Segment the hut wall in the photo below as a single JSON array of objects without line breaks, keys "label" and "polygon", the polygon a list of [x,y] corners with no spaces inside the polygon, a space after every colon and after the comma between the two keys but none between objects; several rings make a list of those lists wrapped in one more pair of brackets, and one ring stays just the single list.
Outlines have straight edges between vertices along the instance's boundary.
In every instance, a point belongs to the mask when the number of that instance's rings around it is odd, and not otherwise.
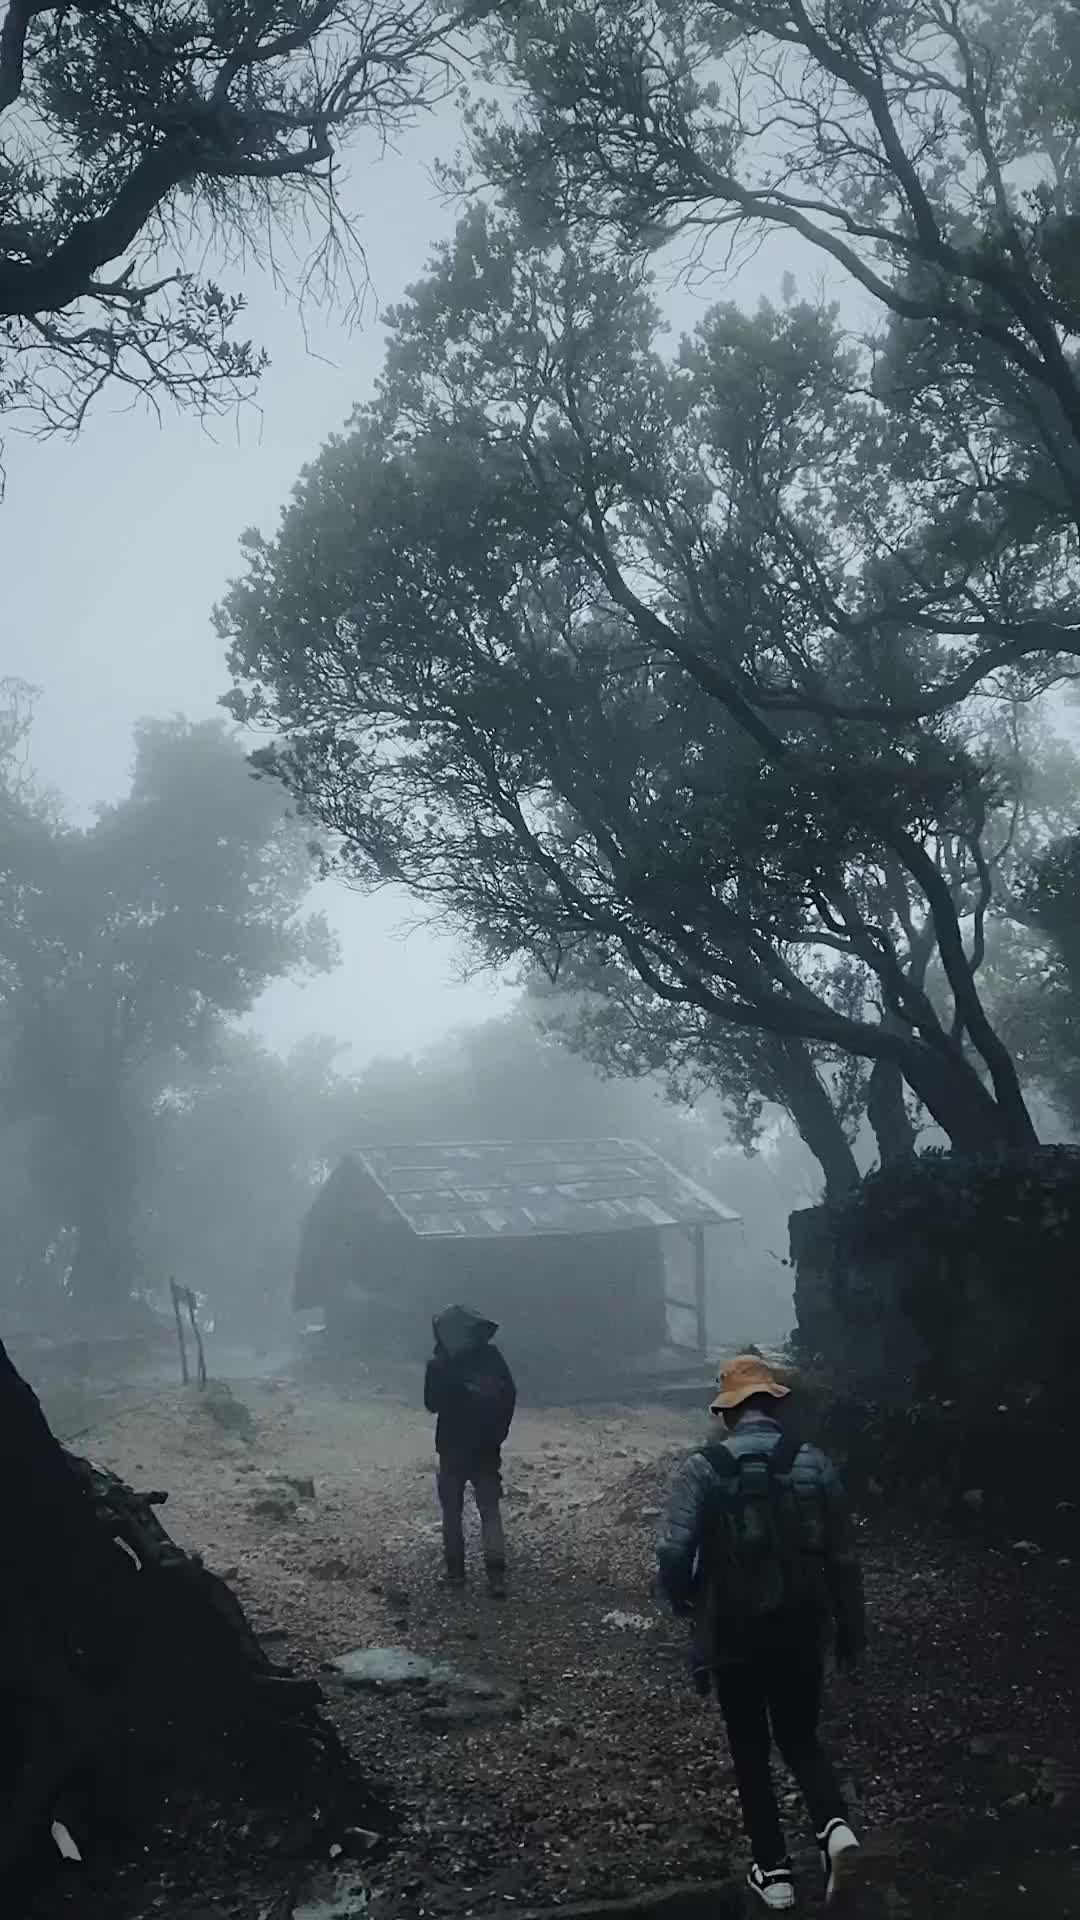
[{"label": "hut wall", "polygon": [[432,1311],[460,1297],[498,1320],[507,1350],[549,1364],[586,1357],[636,1356],[661,1347],[665,1338],[664,1267],[659,1236],[644,1230],[612,1234],[554,1235],[484,1241],[434,1241],[424,1244],[424,1291]]},{"label": "hut wall", "polygon": [[416,1239],[384,1193],[355,1160],[347,1156],[332,1173],[309,1210],[302,1227],[294,1288],[294,1308],[339,1307],[358,1294],[392,1297],[400,1288],[408,1292],[417,1287],[418,1253]]},{"label": "hut wall", "polygon": [[498,1320],[508,1352],[546,1371],[585,1359],[597,1362],[644,1355],[661,1347],[666,1339],[665,1270],[661,1235],[647,1230],[492,1239],[420,1239],[411,1232],[384,1193],[355,1160],[347,1159],[335,1170],[311,1207],[302,1230],[294,1294],[296,1308],[323,1307],[336,1323],[344,1315],[359,1339],[391,1348],[425,1338],[429,1317],[456,1299],[470,1303]]}]

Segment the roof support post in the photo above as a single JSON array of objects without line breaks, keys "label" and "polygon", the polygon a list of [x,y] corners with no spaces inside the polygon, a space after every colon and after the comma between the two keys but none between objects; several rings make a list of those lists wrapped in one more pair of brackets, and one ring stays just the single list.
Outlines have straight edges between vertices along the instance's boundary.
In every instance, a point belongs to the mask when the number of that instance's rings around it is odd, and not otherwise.
[{"label": "roof support post", "polygon": [[692,1232],[695,1268],[695,1302],[697,1321],[697,1347],[700,1354],[705,1357],[708,1350],[705,1227],[699,1224]]}]

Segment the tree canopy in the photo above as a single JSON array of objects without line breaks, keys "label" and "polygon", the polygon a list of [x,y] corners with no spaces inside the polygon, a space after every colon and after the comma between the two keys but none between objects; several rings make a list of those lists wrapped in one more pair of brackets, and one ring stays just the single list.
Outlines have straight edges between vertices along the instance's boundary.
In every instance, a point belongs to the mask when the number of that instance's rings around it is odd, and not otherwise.
[{"label": "tree canopy", "polygon": [[[872,334],[859,358],[859,385],[879,404],[877,463],[903,490],[870,487],[861,516],[859,551],[868,559],[840,571],[803,539],[781,501],[774,525],[784,562],[843,646],[897,654],[896,680],[854,702],[886,719],[939,712],[991,678],[1020,670],[1028,687],[1055,675],[1080,652],[1076,565],[1080,499],[1080,212],[1080,37],[1075,6],[1031,0],[927,0],[883,6],[696,0],[687,5],[635,0],[512,0],[490,32],[495,72],[514,81],[513,104],[474,110],[478,169],[522,206],[534,230],[609,234],[632,254],[646,254],[682,235],[700,279],[714,263],[733,267],[767,235],[780,236],[847,285],[860,328],[869,307]],[[774,672],[759,691],[783,706],[808,700],[851,711],[851,690],[826,680],[813,689]],[[932,640],[928,653],[905,644],[912,631]]]},{"label": "tree canopy", "polygon": [[454,29],[463,10],[431,0],[195,0],[75,0],[8,0],[0,30],[0,409],[27,408],[44,427],[75,430],[104,386],[215,411],[249,389],[264,356],[241,332],[245,300],[190,267],[215,232],[225,253],[281,261],[299,243],[299,277],[324,291],[362,261],[342,187],[342,153],[364,129],[386,136],[439,96],[452,69]]},{"label": "tree canopy", "polygon": [[[1015,1070],[987,1015],[977,983],[996,868],[1007,833],[1007,783],[962,715],[878,725],[883,688],[894,690],[943,644],[914,626],[900,646],[876,644],[873,629],[842,641],[815,582],[850,566],[862,543],[867,496],[889,503],[898,479],[877,464],[874,404],[863,400],[836,313],[806,307],[713,310],[674,354],[662,351],[659,318],[641,271],[582,241],[537,242],[515,214],[477,206],[391,321],[389,360],[379,397],[305,474],[274,541],[248,537],[249,566],[219,616],[239,685],[236,712],[280,729],[284,744],[270,758],[309,808],[342,837],[349,866],[372,885],[391,878],[450,913],[493,961],[518,959],[555,977],[570,955],[629,967],[654,995],[724,1025],[890,1065],[959,1146],[1033,1138]],[[842,722],[819,695],[824,687],[849,708]],[[943,990],[927,990],[935,959]]]}]

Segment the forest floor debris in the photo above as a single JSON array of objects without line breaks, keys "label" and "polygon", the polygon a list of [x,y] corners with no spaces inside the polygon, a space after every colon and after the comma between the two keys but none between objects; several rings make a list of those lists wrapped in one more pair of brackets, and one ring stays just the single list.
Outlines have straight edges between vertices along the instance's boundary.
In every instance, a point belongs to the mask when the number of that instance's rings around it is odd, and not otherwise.
[{"label": "forest floor debris", "polygon": [[[422,1412],[387,1398],[292,1381],[244,1382],[255,1438],[212,1430],[180,1393],[112,1420],[95,1435],[95,1455],[129,1479],[170,1486],[169,1525],[177,1538],[229,1572],[254,1623],[284,1631],[282,1659],[327,1684],[330,1710],[361,1762],[390,1783],[405,1820],[400,1845],[374,1864],[359,1841],[345,1862],[326,1862],[345,1908],[403,1917],[503,1913],[719,1878],[743,1856],[730,1769],[717,1717],[698,1702],[687,1677],[684,1633],[652,1599],[653,1538],[675,1459],[700,1433],[700,1417],[667,1408],[521,1413],[506,1460],[508,1500],[513,1596],[510,1607],[493,1608],[478,1577],[463,1596],[442,1588],[429,1426]],[[1080,1916],[1080,1775],[1075,1736],[1080,1679],[1075,1660],[1077,1573],[1046,1555],[1030,1561],[875,1514],[862,1524],[874,1642],[863,1686],[833,1691],[830,1724],[871,1849],[875,1916],[992,1920],[1037,1908],[1041,1920]],[[257,1920],[287,1896],[294,1912],[328,1898],[258,1846],[239,1844],[223,1809],[218,1839],[199,1838],[199,1909],[219,1920]],[[147,1858],[117,1885],[96,1887],[92,1861],[32,1912],[34,1920],[92,1910],[103,1920],[190,1920],[192,1892],[164,1835],[154,1836]],[[461,1712],[433,1684],[394,1692],[348,1689],[326,1675],[335,1654],[394,1645],[520,1703],[520,1714]],[[251,1468],[261,1476],[314,1477],[320,1493],[270,1528],[252,1512]],[[784,1783],[794,1839],[801,1825],[797,1799]],[[813,1859],[804,1851],[809,1911],[813,1911]]]}]

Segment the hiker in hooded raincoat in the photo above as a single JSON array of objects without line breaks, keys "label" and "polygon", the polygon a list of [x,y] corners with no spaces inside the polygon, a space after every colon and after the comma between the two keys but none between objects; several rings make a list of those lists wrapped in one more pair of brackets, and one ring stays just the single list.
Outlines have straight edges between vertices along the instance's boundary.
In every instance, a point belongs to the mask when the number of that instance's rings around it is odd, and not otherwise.
[{"label": "hiker in hooded raincoat", "polygon": [[506,1550],[501,1514],[501,1451],[509,1432],[516,1405],[516,1386],[504,1357],[492,1341],[498,1325],[467,1308],[455,1305],[434,1318],[435,1350],[427,1366],[424,1396],[426,1409],[437,1416],[438,1492],[441,1506],[447,1582],[455,1588],[465,1585],[466,1563],[463,1515],[465,1488],[472,1487],[480,1517],[483,1551],[489,1590],[494,1598],[506,1597]]},{"label": "hiker in hooded raincoat", "polygon": [[835,1905],[854,1887],[859,1853],[835,1771],[818,1738],[826,1652],[831,1641],[839,1664],[853,1669],[862,1654],[865,1635],[863,1592],[851,1521],[833,1465],[822,1452],[785,1434],[777,1414],[789,1392],[756,1354],[742,1354],[723,1367],[711,1411],[723,1421],[723,1430],[687,1461],[672,1492],[666,1538],[659,1550],[661,1586],[676,1611],[694,1620],[693,1665],[699,1692],[715,1692],[725,1721],[740,1802],[753,1857],[747,1886],[768,1910],[787,1911],[795,1906],[794,1882],[771,1776],[771,1748],[774,1741],[803,1793],[821,1853],[827,1900]]}]

